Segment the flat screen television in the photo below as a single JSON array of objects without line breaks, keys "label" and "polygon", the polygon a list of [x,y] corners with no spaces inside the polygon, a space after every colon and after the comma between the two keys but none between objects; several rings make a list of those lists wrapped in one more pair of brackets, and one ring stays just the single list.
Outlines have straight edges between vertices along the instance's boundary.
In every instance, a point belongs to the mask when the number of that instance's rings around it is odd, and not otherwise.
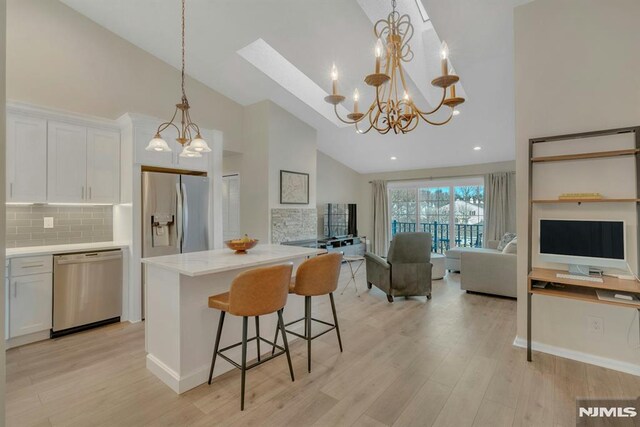
[{"label": "flat screen television", "polygon": [[357,236],[357,204],[337,203],[330,203],[325,205],[323,215],[323,238],[333,238],[350,236]]},{"label": "flat screen television", "polygon": [[539,229],[539,252],[542,260],[552,262],[570,264],[569,271],[585,273],[584,266],[605,267],[627,270],[625,244],[625,227],[623,221],[573,220],[541,219]]}]

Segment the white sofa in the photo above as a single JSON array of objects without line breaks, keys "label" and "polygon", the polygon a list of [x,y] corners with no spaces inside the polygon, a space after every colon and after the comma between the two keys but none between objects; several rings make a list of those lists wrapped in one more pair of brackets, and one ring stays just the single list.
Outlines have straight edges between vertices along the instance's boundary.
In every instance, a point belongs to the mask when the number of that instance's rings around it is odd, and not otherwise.
[{"label": "white sofa", "polygon": [[455,248],[445,252],[446,258],[445,265],[448,271],[459,271],[461,275],[461,288],[468,291],[511,297],[515,298],[517,294],[516,285],[516,271],[517,257],[515,253],[507,253],[497,250],[498,241],[489,241],[486,248]]}]

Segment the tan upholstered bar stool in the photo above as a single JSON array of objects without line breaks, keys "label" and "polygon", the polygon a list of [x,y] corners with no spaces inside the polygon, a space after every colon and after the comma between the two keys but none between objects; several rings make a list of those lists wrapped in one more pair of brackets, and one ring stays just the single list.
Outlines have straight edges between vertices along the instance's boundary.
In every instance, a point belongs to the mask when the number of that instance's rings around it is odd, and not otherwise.
[{"label": "tan upholstered bar stool", "polygon": [[[278,320],[277,330],[282,330],[283,336],[285,330],[282,314],[283,309],[286,303],[292,274],[292,263],[253,269],[241,273],[234,279],[228,292],[208,297],[208,307],[220,310],[220,317],[215,342],[208,384],[211,384],[216,357],[219,356],[241,370],[241,410],[244,410],[245,384],[246,371],[268,361],[275,357],[286,354],[292,381],[294,381],[294,376],[287,339],[283,339],[284,347],[277,346],[275,342],[271,342],[261,337],[259,331],[259,316],[265,315],[277,312]],[[243,317],[242,341],[219,350],[220,339],[226,312],[233,315]],[[257,362],[247,366],[247,343],[256,339],[257,349]],[[236,347],[242,345],[242,356],[240,365],[222,353]],[[260,340],[273,346],[272,355],[265,359],[261,359],[260,350]],[[256,337],[247,339],[248,317],[255,317],[256,331]],[[281,351],[275,353],[276,348]]]},{"label": "tan upholstered bar stool", "polygon": [[[291,284],[288,292],[305,297],[305,317],[285,324],[286,327],[304,320],[305,324],[305,330],[304,335],[285,329],[288,333],[307,340],[308,372],[311,372],[311,341],[332,330],[336,330],[340,351],[343,351],[333,293],[337,287],[342,261],[342,253],[331,253],[306,260],[298,267],[295,279]],[[332,309],[334,324],[325,321],[313,318],[311,314],[311,297],[316,296],[329,295]],[[312,321],[331,327],[312,337]],[[277,328],[274,342],[277,342],[278,334]],[[275,353],[276,347],[274,347],[271,354]]]}]

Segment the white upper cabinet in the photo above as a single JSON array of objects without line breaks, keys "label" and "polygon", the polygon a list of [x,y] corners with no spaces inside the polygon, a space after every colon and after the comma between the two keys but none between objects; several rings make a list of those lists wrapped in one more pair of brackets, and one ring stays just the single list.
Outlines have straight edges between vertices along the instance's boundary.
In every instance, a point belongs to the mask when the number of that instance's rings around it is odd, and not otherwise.
[{"label": "white upper cabinet", "polygon": [[87,201],[88,190],[86,185],[87,177],[87,128],[69,124],[49,121],[48,126],[48,202],[57,203],[81,203]]},{"label": "white upper cabinet", "polygon": [[96,129],[64,123],[48,121],[48,191],[47,202],[52,203],[119,203],[120,177],[120,133],[115,131]]},{"label": "white upper cabinet", "polygon": [[7,174],[6,185],[7,202],[26,202],[41,203],[46,202],[47,192],[47,121],[39,118],[32,118],[17,114],[7,114],[6,165]]},{"label": "white upper cabinet", "polygon": [[118,203],[120,190],[120,170],[119,166],[120,160],[120,136],[119,132],[103,130],[89,129],[87,135],[87,188],[86,201],[93,203]]}]

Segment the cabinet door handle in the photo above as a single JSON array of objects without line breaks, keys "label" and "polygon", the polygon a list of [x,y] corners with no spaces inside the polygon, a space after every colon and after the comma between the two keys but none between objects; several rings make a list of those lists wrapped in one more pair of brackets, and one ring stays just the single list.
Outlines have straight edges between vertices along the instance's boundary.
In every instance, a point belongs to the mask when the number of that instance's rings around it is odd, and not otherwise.
[{"label": "cabinet door handle", "polygon": [[92,197],[92,188],[93,187],[89,186],[89,198],[91,201]]},{"label": "cabinet door handle", "polygon": [[10,198],[14,197],[13,196],[13,182],[11,182],[10,185]]},{"label": "cabinet door handle", "polygon": [[86,187],[82,186],[81,195],[81,199],[84,200],[85,198],[85,188]]},{"label": "cabinet door handle", "polygon": [[17,298],[17,281],[14,281],[14,298]]}]

